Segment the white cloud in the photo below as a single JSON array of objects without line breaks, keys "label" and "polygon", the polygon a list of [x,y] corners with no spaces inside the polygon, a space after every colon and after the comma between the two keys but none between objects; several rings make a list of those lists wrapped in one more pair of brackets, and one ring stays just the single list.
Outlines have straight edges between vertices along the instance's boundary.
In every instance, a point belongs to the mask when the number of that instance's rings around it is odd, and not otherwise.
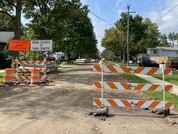
[{"label": "white cloud", "polygon": [[121,4],[123,0],[117,0],[116,7],[117,7]]},{"label": "white cloud", "polygon": [[151,18],[152,21],[157,23],[159,27],[159,29],[162,34],[164,33],[168,34],[170,32],[176,32],[177,34],[178,30],[178,19],[176,19],[176,16],[178,16],[178,4],[177,0],[171,0],[171,3],[170,0],[166,0],[165,3],[166,1],[166,8],[164,10],[157,12],[159,11],[153,11],[149,13],[148,18]]}]

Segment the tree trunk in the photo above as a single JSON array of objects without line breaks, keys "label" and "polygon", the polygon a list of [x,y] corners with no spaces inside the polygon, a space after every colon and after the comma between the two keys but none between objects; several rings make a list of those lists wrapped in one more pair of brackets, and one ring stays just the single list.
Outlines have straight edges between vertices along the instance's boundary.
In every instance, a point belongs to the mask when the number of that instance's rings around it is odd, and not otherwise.
[{"label": "tree trunk", "polygon": [[16,15],[14,21],[15,29],[14,34],[15,32],[15,39],[20,39],[21,37],[21,18],[22,4],[22,0],[17,0],[16,9]]},{"label": "tree trunk", "polygon": [[[16,7],[16,17],[15,15],[13,22],[14,20],[14,28],[15,26],[14,31],[14,39],[20,39],[21,37],[21,18],[22,4],[22,0],[17,0]],[[14,51],[10,54],[12,54],[12,61],[16,58],[14,57],[19,57],[19,52]]]}]

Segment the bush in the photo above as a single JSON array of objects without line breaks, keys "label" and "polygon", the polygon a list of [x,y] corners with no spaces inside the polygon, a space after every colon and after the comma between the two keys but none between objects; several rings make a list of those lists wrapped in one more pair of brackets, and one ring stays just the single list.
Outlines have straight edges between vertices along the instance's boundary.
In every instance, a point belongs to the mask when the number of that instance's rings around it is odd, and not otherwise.
[{"label": "bush", "polygon": [[0,68],[3,69],[9,67],[11,67],[11,60],[8,56],[7,52],[3,51],[1,51],[0,54]]}]

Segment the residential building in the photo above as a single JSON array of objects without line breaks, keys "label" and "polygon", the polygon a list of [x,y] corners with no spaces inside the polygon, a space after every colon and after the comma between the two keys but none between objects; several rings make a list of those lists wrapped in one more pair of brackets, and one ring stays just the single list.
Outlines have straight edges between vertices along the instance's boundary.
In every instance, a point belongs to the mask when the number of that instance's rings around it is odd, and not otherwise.
[{"label": "residential building", "polygon": [[178,57],[178,47],[159,47],[155,48],[148,48],[147,50],[147,54],[148,54],[152,57],[157,57],[155,56],[160,57],[165,57],[163,56],[170,57]]}]

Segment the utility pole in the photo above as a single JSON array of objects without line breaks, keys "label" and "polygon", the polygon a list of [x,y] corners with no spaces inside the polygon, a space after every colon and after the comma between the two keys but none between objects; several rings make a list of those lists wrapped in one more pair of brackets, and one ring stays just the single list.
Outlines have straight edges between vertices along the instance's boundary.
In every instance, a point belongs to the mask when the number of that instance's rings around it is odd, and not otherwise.
[{"label": "utility pole", "polygon": [[127,14],[127,67],[129,64],[129,19],[130,13],[135,13],[135,11],[131,12],[129,11],[130,9],[130,5],[128,5],[127,8],[128,9]]}]

